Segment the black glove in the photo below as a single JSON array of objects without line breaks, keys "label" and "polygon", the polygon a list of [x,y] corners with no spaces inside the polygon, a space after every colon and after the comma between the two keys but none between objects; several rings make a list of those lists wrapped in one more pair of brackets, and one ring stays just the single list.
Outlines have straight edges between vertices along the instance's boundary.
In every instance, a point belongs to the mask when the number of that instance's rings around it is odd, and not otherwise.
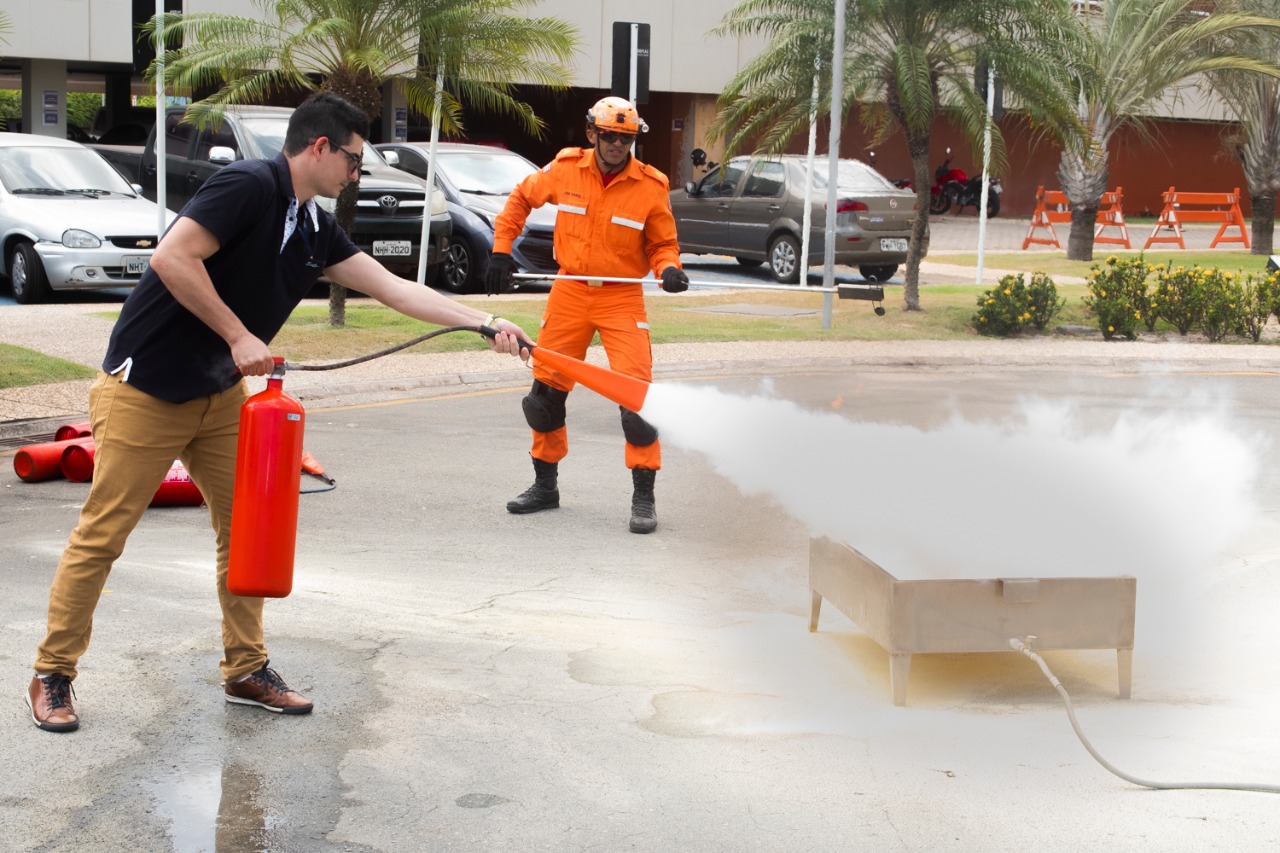
[{"label": "black glove", "polygon": [[485,280],[485,287],[487,295],[494,295],[506,292],[509,288],[517,266],[510,254],[498,252],[494,252],[490,258]]},{"label": "black glove", "polygon": [[684,271],[673,265],[664,269],[661,276],[662,280],[661,287],[664,291],[671,293],[679,293],[687,290],[689,286],[689,280]]}]

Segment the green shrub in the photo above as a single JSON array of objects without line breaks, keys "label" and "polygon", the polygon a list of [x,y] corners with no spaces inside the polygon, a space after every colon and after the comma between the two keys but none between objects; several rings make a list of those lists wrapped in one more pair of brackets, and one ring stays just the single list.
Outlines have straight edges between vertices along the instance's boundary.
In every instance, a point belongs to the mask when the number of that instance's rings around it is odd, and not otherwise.
[{"label": "green shrub", "polygon": [[1045,273],[1037,272],[1032,274],[1031,284],[1027,285],[1023,273],[1005,275],[996,287],[985,292],[977,298],[978,309],[971,319],[974,328],[982,335],[1006,337],[1022,334],[1029,326],[1042,332],[1064,305],[1066,299],[1059,299],[1054,281]]},{"label": "green shrub", "polygon": [[1136,259],[1108,257],[1103,268],[1093,265],[1087,280],[1089,293],[1084,299],[1085,307],[1095,315],[1105,340],[1111,340],[1120,337],[1130,340],[1136,339],[1138,327],[1148,322],[1142,311],[1150,305],[1150,296],[1146,279],[1152,268],[1140,254]]},{"label": "green shrub", "polygon": [[1056,286],[1051,277],[1041,272],[1035,272],[1026,288],[1028,320],[1039,332],[1043,332],[1052,320],[1065,305],[1066,299],[1058,297]]},{"label": "green shrub", "polygon": [[1259,341],[1268,319],[1274,308],[1277,297],[1277,276],[1273,273],[1251,273],[1245,276],[1241,284],[1242,294],[1240,317],[1240,333],[1252,339],[1255,343]]},{"label": "green shrub", "polygon": [[1197,326],[1210,342],[1217,342],[1240,329],[1242,323],[1241,314],[1244,298],[1243,290],[1233,274],[1223,272],[1216,267],[1211,270],[1205,271],[1202,278],[1203,300],[1199,319]]},{"label": "green shrub", "polygon": [[1157,271],[1155,286],[1155,298],[1158,303],[1158,315],[1177,329],[1181,335],[1185,335],[1199,324],[1207,299],[1206,271],[1197,266],[1189,270],[1182,266]]},{"label": "green shrub", "polygon": [[979,334],[1006,337],[1020,334],[1030,319],[1028,308],[1028,298],[1023,274],[1003,276],[996,288],[984,292],[977,299],[978,310],[972,318],[972,323]]}]

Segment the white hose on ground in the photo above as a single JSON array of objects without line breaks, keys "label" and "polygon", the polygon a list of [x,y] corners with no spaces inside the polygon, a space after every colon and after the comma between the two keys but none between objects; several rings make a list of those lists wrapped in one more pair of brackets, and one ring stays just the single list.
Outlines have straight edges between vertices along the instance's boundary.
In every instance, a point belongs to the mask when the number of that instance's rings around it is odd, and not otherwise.
[{"label": "white hose on ground", "polygon": [[1038,664],[1044,674],[1063,699],[1070,722],[1078,738],[1094,759],[1110,772],[1122,779],[1138,786],[1162,790],[1187,789],[1210,789],[1250,791],[1268,793],[1280,793],[1280,785],[1270,784],[1248,783],[1185,782],[1169,783],[1146,780],[1123,772],[1108,762],[1093,746],[1083,732],[1076,718],[1071,700],[1065,689],[1051,671],[1042,657],[1030,649],[1026,643],[1016,638],[1011,638],[1008,643],[1014,650],[1022,653]]}]

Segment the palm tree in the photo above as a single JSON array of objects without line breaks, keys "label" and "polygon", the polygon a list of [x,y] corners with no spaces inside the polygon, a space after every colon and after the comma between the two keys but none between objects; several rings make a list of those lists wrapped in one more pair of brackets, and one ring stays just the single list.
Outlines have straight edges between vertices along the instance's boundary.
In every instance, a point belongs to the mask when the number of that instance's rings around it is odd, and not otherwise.
[{"label": "palm tree", "polygon": [[1077,115],[1085,134],[1075,141],[1065,139],[1057,177],[1071,206],[1071,226],[1066,257],[1077,260],[1092,260],[1095,221],[1102,193],[1107,190],[1110,145],[1117,131],[1128,125],[1143,131],[1142,115],[1200,75],[1233,72],[1280,76],[1274,60],[1256,59],[1236,51],[1235,43],[1262,27],[1280,27],[1280,21],[1227,10],[1225,4],[1209,15],[1202,0],[1108,0],[1098,3],[1076,1],[1078,38],[1072,41],[1078,52],[1067,60],[1078,75],[1070,83],[1070,96],[1077,104]]},{"label": "palm tree", "polygon": [[[1224,139],[1228,148],[1242,166],[1251,202],[1251,250],[1252,254],[1271,255],[1273,247],[1276,199],[1280,184],[1280,82],[1274,78],[1242,71],[1222,71],[1209,74],[1210,83],[1238,123],[1238,128]],[[1280,59],[1280,33],[1269,29],[1258,29],[1240,44],[1241,52],[1263,60]],[[1269,18],[1280,18],[1280,0],[1242,0],[1238,9]]]},{"label": "palm tree", "polygon": [[[1073,106],[1065,100],[1062,65],[1048,52],[1074,36],[1067,0],[858,0],[849,3],[843,60],[842,110],[846,115],[854,102],[862,102],[860,113],[876,144],[901,129],[911,158],[919,213],[913,227],[905,273],[904,308],[919,311],[919,269],[927,233],[930,179],[929,154],[933,124],[944,108],[952,108],[977,147],[989,122],[983,95],[975,89],[973,69],[980,59],[997,67],[1007,92],[1018,97],[1025,112],[1042,127],[1059,126],[1065,136]],[[821,81],[819,110],[829,114],[834,0],[739,0],[716,31],[723,34],[768,37],[768,47],[737,74],[723,92],[710,134],[726,139],[727,154],[743,150],[777,154],[808,124],[815,64]],[[998,131],[993,133],[992,172],[1003,170],[1004,148]]]},{"label": "palm tree", "polygon": [[[381,114],[384,83],[391,81],[404,95],[410,108],[429,116],[440,94],[440,131],[462,135],[466,108],[507,115],[524,131],[539,135],[544,125],[529,106],[518,99],[512,79],[561,89],[570,81],[569,63],[578,40],[576,27],[555,18],[529,18],[517,13],[537,0],[253,0],[262,13],[254,18],[212,13],[169,13],[161,17],[167,43],[176,38],[182,46],[163,55],[163,76],[168,85],[195,92],[215,89],[214,94],[190,107],[188,115],[197,122],[215,121],[225,105],[258,103],[278,93],[321,90],[346,97],[375,119]],[[338,199],[337,218],[349,233],[353,220],[358,187],[353,183]],[[334,284],[330,297],[331,324],[344,325],[346,290]],[[156,19],[146,27],[154,36]]]}]

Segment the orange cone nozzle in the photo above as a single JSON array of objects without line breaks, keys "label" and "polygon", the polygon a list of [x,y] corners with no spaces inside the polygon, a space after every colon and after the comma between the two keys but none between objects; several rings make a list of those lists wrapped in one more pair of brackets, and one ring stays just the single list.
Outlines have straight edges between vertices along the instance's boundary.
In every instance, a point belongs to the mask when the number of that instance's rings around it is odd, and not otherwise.
[{"label": "orange cone nozzle", "polygon": [[648,382],[628,376],[540,347],[533,347],[531,351],[534,358],[562,373],[610,400],[633,412],[639,412],[643,406],[649,387]]},{"label": "orange cone nozzle", "polygon": [[26,482],[38,482],[63,476],[62,460],[65,449],[74,444],[92,444],[93,440],[90,436],[79,437],[24,446],[14,456],[14,469],[19,478]]}]

